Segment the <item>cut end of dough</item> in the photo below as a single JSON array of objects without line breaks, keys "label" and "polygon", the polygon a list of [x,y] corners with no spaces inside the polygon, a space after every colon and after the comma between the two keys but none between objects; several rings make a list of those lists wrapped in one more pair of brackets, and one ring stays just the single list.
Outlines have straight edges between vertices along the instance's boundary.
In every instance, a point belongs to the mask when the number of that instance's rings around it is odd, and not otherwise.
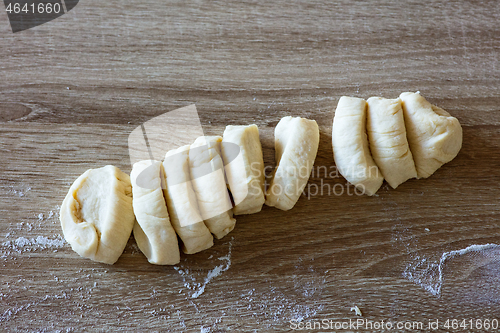
[{"label": "cut end of dough", "polygon": [[457,156],[462,146],[462,127],[457,119],[444,110],[436,106],[432,105],[423,97],[417,93],[405,92],[400,95],[403,105],[408,141],[413,155],[418,176],[417,178],[426,178],[431,175],[444,164],[449,162]]},{"label": "cut end of dough", "polygon": [[70,188],[61,206],[60,220],[64,236],[75,252],[84,257],[103,263],[112,264],[117,261],[123,251],[132,231],[135,218],[132,209],[131,186],[129,177],[114,166],[109,165],[98,169],[90,169],[76,179]]}]

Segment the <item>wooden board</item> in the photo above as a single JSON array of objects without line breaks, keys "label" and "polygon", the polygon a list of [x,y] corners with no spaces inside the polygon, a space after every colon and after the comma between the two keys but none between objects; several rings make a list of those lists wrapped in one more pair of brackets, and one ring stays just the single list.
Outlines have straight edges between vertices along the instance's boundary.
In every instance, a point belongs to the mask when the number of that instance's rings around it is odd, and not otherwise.
[{"label": "wooden board", "polygon": [[[0,15],[0,122],[0,265],[0,327],[2,331],[62,331],[105,330],[222,332],[234,330],[287,331],[300,321],[303,325],[324,319],[342,323],[360,319],[376,322],[421,322],[424,328],[439,319],[440,331],[447,320],[500,320],[500,269],[498,248],[493,246],[467,255],[444,254],[476,244],[499,244],[500,120],[500,8],[496,1],[395,2],[259,1],[214,2],[210,1],[144,2],[86,0],[58,20],[12,35],[5,12]],[[384,186],[375,197],[327,193],[327,189],[345,188],[345,179],[328,174],[314,174],[305,193],[293,210],[284,212],[266,206],[259,214],[238,217],[235,230],[209,250],[195,255],[184,255],[176,267],[150,266],[131,239],[121,259],[112,267],[80,258],[62,239],[57,212],[70,184],[87,169],[113,164],[130,173],[127,139],[133,129],[149,119],[182,106],[196,103],[206,134],[221,134],[226,124],[258,124],[267,165],[273,165],[273,129],[281,117],[291,115],[316,119],[322,132],[316,167],[333,167],[331,144],[332,114],[340,95],[397,97],[402,91],[417,91],[458,118],[464,129],[464,145],[457,158],[426,180],[411,180],[394,190]],[[362,318],[349,309],[356,305],[362,310]],[[315,184],[325,192],[314,196]]]}]

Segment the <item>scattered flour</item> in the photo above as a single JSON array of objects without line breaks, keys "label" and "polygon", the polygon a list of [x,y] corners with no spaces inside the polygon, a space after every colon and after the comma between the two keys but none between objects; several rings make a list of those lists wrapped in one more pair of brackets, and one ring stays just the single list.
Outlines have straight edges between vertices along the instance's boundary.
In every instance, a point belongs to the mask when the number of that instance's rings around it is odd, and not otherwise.
[{"label": "scattered flour", "polygon": [[[447,262],[454,258],[474,253],[491,258],[490,261],[495,259],[500,260],[500,245],[494,244],[486,244],[482,245],[472,245],[463,249],[444,252],[441,256],[439,260],[432,260],[425,257],[415,256],[416,261],[407,264],[405,271],[403,272],[403,276],[412,282],[418,284],[433,295],[440,297],[442,287],[444,280],[444,269]],[[473,262],[478,260],[478,258],[472,258]],[[491,253],[484,252],[488,250],[492,250]]]},{"label": "scattered flour", "polygon": [[20,197],[24,197],[32,188],[28,186],[28,187],[23,188],[19,189],[12,187],[11,188],[9,192],[15,195],[16,196]]},{"label": "scattered flour", "polygon": [[[33,220],[33,217],[31,217],[25,221],[18,222],[15,229],[13,228],[8,232],[4,236],[6,240],[15,236],[21,231],[23,230],[31,232],[32,230],[37,229],[43,228],[44,221],[50,221],[54,224],[59,223],[59,214],[60,206],[56,205],[53,210],[48,211],[50,212],[35,214],[36,222],[28,222]],[[1,243],[0,239],[0,245],[4,245],[9,242]],[[22,238],[21,236],[19,242],[22,242]],[[43,239],[39,239],[40,242],[43,242]],[[15,243],[15,241],[10,241]]]},{"label": "scattered flour", "polygon": [[351,307],[350,310],[350,311],[354,311],[356,315],[361,316],[362,316],[362,313],[358,306],[353,306],[355,307]]},{"label": "scattered flour", "polygon": [[[219,262],[220,261],[226,262],[224,264],[218,265],[208,272],[207,276],[204,278],[203,282],[196,282],[197,279],[191,274],[188,269],[182,269],[178,266],[174,266],[174,268],[182,277],[184,281],[184,285],[186,288],[195,291],[191,294],[191,298],[197,298],[204,293],[206,287],[210,282],[214,278],[219,276],[230,268],[231,264],[231,254],[232,244],[233,238],[229,243],[228,251],[227,255],[218,258]],[[188,279],[192,281],[190,283]]]},{"label": "scattered flour", "polygon": [[61,235],[57,235],[50,238],[43,236],[38,236],[35,238],[18,237],[17,239],[3,242],[1,245],[5,250],[15,251],[19,253],[26,251],[31,252],[39,250],[56,249],[64,247],[66,243],[64,239]]},{"label": "scattered flour", "polygon": [[[61,235],[55,235],[51,237],[39,236],[31,238],[22,236],[15,238],[22,230],[27,231],[32,233],[33,230],[43,228],[42,224],[49,220],[53,223],[58,223],[58,221],[60,206],[56,205],[50,212],[35,214],[36,222],[20,221],[22,222],[17,223],[16,228],[5,234],[3,243],[0,239],[0,258],[5,258],[13,252],[21,253],[22,252],[33,252],[39,250],[52,250],[56,253],[58,248],[64,247],[66,243]],[[32,190],[29,186],[25,191]],[[10,191],[18,191],[13,189]]]},{"label": "scattered flour", "polygon": [[[231,267],[232,250],[234,238],[224,244],[224,251],[209,257],[209,269],[199,270],[192,269],[190,265],[178,265],[173,267],[183,279],[185,289],[180,288],[179,293],[188,292],[180,296],[187,298],[196,311],[196,328],[203,332],[216,332],[221,330],[225,318],[239,315],[241,310],[249,311],[251,319],[258,321],[259,326],[271,328],[280,328],[290,320],[300,321],[316,316],[324,307],[321,297],[324,278],[316,276],[305,278],[295,277],[293,290],[283,289],[270,279],[259,292],[254,288],[231,291],[229,295],[236,296],[233,307],[217,309],[218,314],[208,318],[204,315],[207,309],[202,302],[198,304],[197,300],[209,287],[210,282],[220,277]],[[4,252],[10,254],[40,251],[55,251],[67,245],[64,239],[61,235],[29,237],[35,232],[25,233],[48,220],[58,217],[58,209],[47,212],[38,213],[31,216],[33,227],[24,222],[18,225],[18,229],[25,232],[15,230],[6,235],[5,241],[0,240],[0,258]],[[8,321],[20,315],[21,312],[34,311],[36,307],[53,299],[64,299],[80,295],[83,300],[92,297],[90,290],[99,287],[96,281],[91,281],[88,274],[81,277],[85,281],[89,280],[89,288],[69,290],[67,294],[47,295],[40,298],[33,297],[28,304],[13,303],[7,308],[3,307],[0,313],[0,322]],[[149,312],[155,316],[164,314],[175,317],[175,312],[169,312],[175,309],[173,303],[169,309],[163,306]],[[152,288],[150,304],[158,303],[163,294],[160,289]],[[178,310],[179,324],[183,330],[187,328],[182,311]],[[56,283],[60,283],[59,278],[55,276],[50,276]],[[137,245],[133,243],[130,250],[138,250]],[[0,293],[0,300],[5,297]],[[127,307],[129,313],[131,308]]]},{"label": "scattered flour", "polygon": [[44,214],[45,213],[40,213],[37,215],[38,221],[39,223],[44,221],[51,220],[52,220],[53,223],[58,223],[59,214],[60,206],[55,206],[54,209]]},{"label": "scattered flour", "polygon": [[272,328],[281,327],[284,323],[288,323],[292,320],[298,322],[300,322],[317,315],[319,311],[324,310],[324,302],[322,302],[319,293],[312,296],[304,296],[300,289],[295,290],[295,295],[288,290],[283,290],[272,281],[266,286],[261,286],[265,291],[257,291],[253,289],[244,294],[241,299],[246,306],[246,310],[254,320],[258,320],[260,327]]},{"label": "scattered flour", "polygon": [[29,303],[17,307],[13,307],[4,311],[3,313],[0,313],[0,322],[4,322],[7,321],[20,312],[37,306],[42,303],[46,302],[47,300],[60,299],[66,299],[69,297],[66,292],[64,292],[60,295],[46,295],[43,297]]}]

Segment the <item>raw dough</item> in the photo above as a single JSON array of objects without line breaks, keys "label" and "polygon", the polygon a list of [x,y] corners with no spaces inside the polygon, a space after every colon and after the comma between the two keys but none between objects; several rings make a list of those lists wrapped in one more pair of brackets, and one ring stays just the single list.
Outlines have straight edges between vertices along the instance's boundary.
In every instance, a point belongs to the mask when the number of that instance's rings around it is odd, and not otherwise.
[{"label": "raw dough", "polygon": [[266,205],[273,206],[282,210],[289,210],[294,207],[306,185],[310,175],[316,156],[319,144],[319,129],[316,121],[298,117],[293,117],[287,116],[280,120],[275,129],[275,157],[277,167],[270,185],[266,193]]},{"label": "raw dough", "polygon": [[164,196],[166,200],[171,222],[175,230],[182,241],[182,248],[184,253],[191,254],[199,252],[209,248],[213,245],[213,237],[208,228],[206,227],[200,214],[196,197],[191,181],[189,165],[189,145],[168,151],[163,162],[165,172],[167,189],[164,189]]},{"label": "raw dough", "polygon": [[61,206],[60,213],[60,220],[65,238],[75,252],[82,256],[102,263],[111,264],[115,263],[123,252],[131,233],[135,221],[132,205],[132,197],[130,177],[111,164],[101,168],[88,170],[75,180]]},{"label": "raw dough", "polygon": [[258,128],[255,124],[247,126],[227,126],[224,132],[221,147],[221,151],[225,166],[225,173],[227,178],[228,186],[232,194],[235,205],[233,211],[235,215],[246,214],[251,214],[260,212],[265,201],[264,192],[264,166],[263,157]]},{"label": "raw dough", "polygon": [[432,105],[423,97],[419,93],[405,92],[400,95],[402,102],[409,145],[415,162],[418,178],[426,178],[431,175],[444,164],[454,159],[462,147],[462,129],[458,120],[442,109],[436,106]]},{"label": "raw dough", "polygon": [[335,112],[332,131],[332,143],[334,159],[338,170],[346,180],[368,195],[374,195],[383,183],[383,176],[371,155],[368,142],[366,130],[366,114],[367,104],[365,100],[359,98],[343,96],[339,101]]},{"label": "raw dough", "polygon": [[407,141],[405,123],[400,99],[387,99],[379,97],[372,97],[367,100],[368,109],[367,114],[367,130],[371,153],[373,158],[385,179],[392,188],[397,188],[397,186],[409,179],[417,177],[414,161]]},{"label": "raw dough", "polygon": [[133,207],[136,218],[136,222],[133,229],[134,237],[139,248],[147,258],[150,263],[161,265],[173,265],[179,263],[180,259],[177,236],[170,223],[169,216],[163,194],[162,187],[163,167],[161,162],[152,160],[144,160],[134,164],[130,176],[132,184],[133,198]]},{"label": "raw dough", "polygon": [[220,144],[223,138],[219,136],[203,136],[196,139],[189,149],[189,159],[193,188],[196,194],[201,215],[207,227],[219,240],[234,229],[236,220],[233,218],[232,205],[226,185],[223,162],[220,153]]}]

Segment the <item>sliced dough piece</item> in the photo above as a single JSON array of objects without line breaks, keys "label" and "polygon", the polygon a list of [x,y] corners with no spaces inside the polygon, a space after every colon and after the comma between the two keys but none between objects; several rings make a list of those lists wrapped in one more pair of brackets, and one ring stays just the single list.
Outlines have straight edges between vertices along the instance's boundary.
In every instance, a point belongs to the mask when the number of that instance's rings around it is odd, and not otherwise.
[{"label": "sliced dough piece", "polygon": [[231,192],[235,204],[233,211],[235,215],[255,213],[260,212],[265,201],[264,192],[264,166],[262,150],[258,128],[255,124],[247,126],[227,126],[224,132],[221,147],[221,151],[225,167],[225,172],[227,179],[229,189]]},{"label": "sliced dough piece", "polygon": [[367,116],[367,130],[371,153],[373,158],[385,179],[392,188],[397,188],[397,186],[409,179],[417,177],[414,161],[408,143],[402,107],[400,99],[387,99],[379,97],[372,97],[367,100],[368,107]]},{"label": "sliced dough piece", "polygon": [[152,160],[144,160],[134,164],[132,169],[131,176],[133,196],[133,207],[136,218],[136,222],[133,229],[134,237],[139,248],[147,258],[150,263],[160,265],[173,265],[179,263],[180,259],[177,237],[175,232],[170,223],[169,216],[163,194],[161,181],[163,176],[163,167],[161,162]]},{"label": "sliced dough piece", "polygon": [[402,102],[409,145],[415,162],[418,178],[426,178],[431,175],[444,164],[454,159],[460,150],[462,145],[462,128],[458,120],[447,112],[440,108],[431,104],[423,97],[419,93],[405,92],[400,95]]},{"label": "sliced dough piece", "polygon": [[129,176],[110,164],[101,168],[88,170],[75,180],[61,206],[60,213],[60,220],[65,238],[71,246],[73,250],[83,257],[107,264],[112,264],[116,262],[122,253],[130,236],[135,220],[132,205],[132,196]]},{"label": "sliced dough piece", "polygon": [[339,101],[334,116],[332,132],[332,143],[334,159],[338,170],[344,178],[363,192],[369,195],[374,195],[383,183],[383,176],[371,155],[368,142],[366,130],[366,114],[367,104],[365,100],[359,98],[343,96]]},{"label": "sliced dough piece", "polygon": [[236,220],[233,218],[232,205],[226,185],[223,163],[220,154],[220,144],[223,138],[219,136],[203,136],[196,139],[189,149],[189,161],[193,188],[196,194],[201,215],[207,227],[219,240],[234,229]]},{"label": "sliced dough piece", "polygon": [[182,248],[184,253],[189,254],[196,253],[209,248],[213,245],[213,237],[209,230],[205,225],[199,211],[196,195],[193,188],[190,175],[189,160],[189,144],[167,152],[163,163],[166,179],[166,188],[163,192],[165,197],[172,225],[182,241]]},{"label": "sliced dough piece", "polygon": [[276,167],[274,175],[266,194],[266,205],[273,206],[282,210],[289,210],[294,207],[305,187],[309,178],[316,156],[319,144],[319,129],[316,121],[298,117],[293,117],[287,116],[280,120],[275,129],[275,156],[277,168]]}]

